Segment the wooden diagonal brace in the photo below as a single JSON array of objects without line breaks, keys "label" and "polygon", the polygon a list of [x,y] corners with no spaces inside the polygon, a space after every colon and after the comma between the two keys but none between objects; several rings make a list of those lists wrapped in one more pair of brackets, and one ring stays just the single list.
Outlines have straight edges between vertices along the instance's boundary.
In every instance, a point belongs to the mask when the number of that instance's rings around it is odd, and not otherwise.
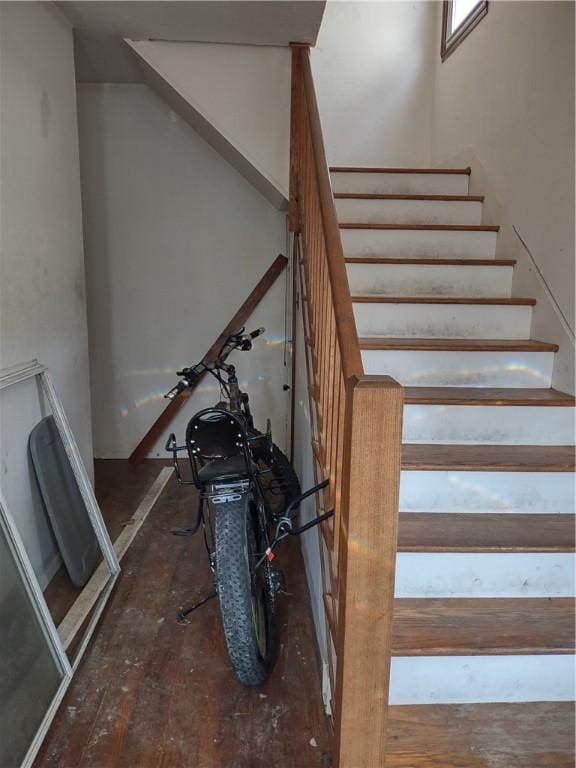
[{"label": "wooden diagonal brace", "polygon": [[[251,293],[202,359],[203,363],[207,365],[213,363],[229,335],[237,331],[244,325],[258,304],[285,268],[288,261],[284,255],[278,255]],[[204,372],[196,380],[193,386],[187,391],[176,396],[168,405],[153,424],[129,457],[130,463],[137,464],[144,460],[151,449],[204,377]]]}]

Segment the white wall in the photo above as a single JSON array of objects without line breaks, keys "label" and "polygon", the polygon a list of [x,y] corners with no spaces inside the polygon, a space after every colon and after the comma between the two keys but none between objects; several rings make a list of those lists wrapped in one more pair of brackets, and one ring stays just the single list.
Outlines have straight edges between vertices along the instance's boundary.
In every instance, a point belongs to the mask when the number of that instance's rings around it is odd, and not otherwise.
[{"label": "white wall", "polygon": [[[1,93],[1,183],[0,368],[37,358],[49,366],[87,468],[92,472],[92,455],[85,292],[76,103],[71,26],[51,3],[1,3],[0,89]],[[37,386],[30,382],[0,393],[0,408],[2,443],[2,489],[22,535],[33,564],[43,583],[57,565],[52,537],[42,510],[35,501],[27,454],[28,433],[44,413]]]},{"label": "white wall", "polygon": [[[444,63],[439,58],[440,13],[436,31],[436,70],[434,90],[433,141],[433,165],[472,165],[471,191],[486,193],[485,222],[501,224],[498,246],[499,256],[520,260],[515,272],[514,295],[532,295],[539,300],[531,333],[534,337],[562,344],[557,360],[554,383],[561,388],[574,389],[574,343],[574,3],[565,2],[505,2],[490,2],[488,14]],[[559,313],[549,297],[543,279],[560,307]]]},{"label": "white wall", "polygon": [[[285,252],[285,218],[145,85],[79,85],[79,114],[91,361],[95,455],[102,458],[127,457],[167,404],[162,395],[176,383],[175,370],[202,357],[279,252]],[[281,276],[250,319],[249,328],[264,326],[267,331],[250,353],[236,353],[240,379],[252,397],[257,424],[263,425],[270,415],[277,444],[284,445],[289,394],[281,389],[290,376],[289,366],[284,366],[284,300],[285,276]],[[182,441],[186,422],[194,410],[220,400],[217,383],[206,379],[171,427]],[[150,455],[164,455],[165,433]]]},{"label": "white wall", "polygon": [[287,204],[289,184],[290,101],[291,83],[291,50],[286,47],[235,45],[157,41],[128,41],[129,45],[142,64],[146,82],[177,112],[185,119],[271,202],[281,210]]},{"label": "white wall", "polygon": [[310,53],[328,160],[333,165],[404,166],[428,166],[430,162],[431,140],[430,131],[434,66],[433,62],[436,4],[429,2],[355,2],[335,0],[327,3],[316,47]]}]

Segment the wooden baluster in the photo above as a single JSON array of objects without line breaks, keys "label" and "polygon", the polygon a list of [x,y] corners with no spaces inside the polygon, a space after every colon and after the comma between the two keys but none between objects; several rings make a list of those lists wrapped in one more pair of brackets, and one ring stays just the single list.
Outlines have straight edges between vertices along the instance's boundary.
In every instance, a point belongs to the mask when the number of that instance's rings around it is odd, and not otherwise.
[{"label": "wooden baluster", "polygon": [[342,373],[342,370],[339,371],[338,394],[338,431],[336,453],[336,466],[337,482],[334,508],[335,508],[334,522],[335,544],[335,552],[338,553],[338,547],[342,501],[343,463],[344,438],[345,434],[345,416],[346,400],[345,385]]},{"label": "wooden baluster", "polygon": [[325,401],[326,421],[324,445],[326,460],[326,471],[330,484],[326,490],[325,497],[325,508],[330,508],[332,504],[333,492],[332,438],[333,436],[333,399],[332,378],[334,362],[334,351],[336,343],[333,313],[333,309],[329,300],[328,305],[326,329],[326,359],[324,368],[325,384]]},{"label": "wooden baluster", "polygon": [[[332,362],[332,366],[330,378],[331,397],[330,412],[331,417],[330,432],[330,442],[329,446],[330,456],[330,491],[329,507],[335,508],[337,501],[337,457],[338,435],[339,407],[339,383],[341,376],[339,352],[336,333],[335,321],[333,321],[332,328],[333,337]],[[331,527],[334,532],[334,522]]]},{"label": "wooden baluster", "polygon": [[328,357],[327,340],[327,317],[329,300],[328,279],[328,272],[325,259],[322,264],[322,286],[321,301],[319,311],[319,315],[321,319],[321,323],[319,347],[321,351],[320,366],[321,405],[322,413],[326,415],[322,432],[322,447],[326,458],[326,429],[328,416],[327,403],[327,390],[326,367]]},{"label": "wooden baluster", "polygon": [[[326,658],[329,659],[329,671],[331,682],[331,689],[334,690],[335,671],[332,667],[332,641],[330,635],[330,629],[328,617],[325,613]],[[299,254],[303,262],[299,270],[300,289],[302,293],[305,288],[305,268],[306,264],[303,256],[302,239],[299,238],[300,247]],[[310,427],[313,439],[316,433],[314,421],[314,416],[316,409],[316,404],[309,393],[309,403]],[[305,334],[309,333],[308,322],[308,308],[303,302],[302,307],[302,316]],[[308,382],[311,382],[311,371],[308,355],[309,351],[305,346],[305,362]],[[321,580],[323,585],[327,583],[326,571],[324,558],[322,555],[320,564],[321,574]],[[320,477],[317,463],[313,457],[313,471],[314,485],[318,484]],[[322,532],[319,528],[317,533],[319,550],[322,554],[323,540]],[[316,512],[317,514],[319,510],[318,496],[314,501]],[[332,584],[332,576],[329,572],[328,579]]]}]

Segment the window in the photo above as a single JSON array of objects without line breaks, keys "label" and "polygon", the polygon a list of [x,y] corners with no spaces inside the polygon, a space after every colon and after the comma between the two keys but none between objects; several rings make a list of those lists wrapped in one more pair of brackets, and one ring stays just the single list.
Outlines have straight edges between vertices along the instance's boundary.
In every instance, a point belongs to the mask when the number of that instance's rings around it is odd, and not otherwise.
[{"label": "window", "polygon": [[488,12],[488,0],[444,0],[443,9],[441,52],[441,57],[444,61],[457,47]]}]

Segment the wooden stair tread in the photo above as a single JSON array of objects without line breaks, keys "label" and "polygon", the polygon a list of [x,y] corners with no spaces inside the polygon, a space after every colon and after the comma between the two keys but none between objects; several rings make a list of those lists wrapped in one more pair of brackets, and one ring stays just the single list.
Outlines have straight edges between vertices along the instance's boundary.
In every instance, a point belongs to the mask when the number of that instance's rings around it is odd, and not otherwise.
[{"label": "wooden stair tread", "polygon": [[394,601],[392,652],[393,656],[481,655],[520,654],[520,655],[574,653],[574,601],[570,598],[445,598],[401,598]]},{"label": "wooden stair tread", "polygon": [[352,303],[374,303],[397,304],[442,304],[451,305],[455,304],[464,305],[526,306],[534,306],[537,300],[533,298],[505,298],[453,297],[442,297],[438,296],[426,297],[385,296],[375,294],[371,295],[352,296]]},{"label": "wooden stair tread", "polygon": [[499,232],[499,226],[485,225],[450,225],[428,224],[393,224],[371,223],[339,223],[339,229],[378,230],[421,230],[444,231],[460,231],[483,232]]},{"label": "wooden stair tread", "polygon": [[409,338],[365,337],[359,339],[361,350],[416,350],[439,351],[500,351],[523,352],[557,352],[559,347],[555,344],[530,339],[526,340],[454,339],[424,338]]},{"label": "wooden stair tread", "polygon": [[402,470],[438,471],[449,470],[461,471],[556,472],[573,472],[575,468],[575,451],[573,446],[552,446],[548,445],[538,446],[514,445],[466,445],[420,444],[404,444],[402,448]]},{"label": "wooden stair tread", "polygon": [[[572,597],[508,598],[419,598],[394,598],[391,655],[399,657],[414,656],[532,655],[549,654],[576,654],[575,637],[576,606]],[[330,633],[336,638],[336,614],[339,604],[330,594],[324,593],[323,600]]]},{"label": "wooden stair tread", "polygon": [[468,195],[412,194],[395,194],[391,193],[387,194],[377,193],[350,193],[343,192],[339,193],[334,193],[334,199],[341,199],[380,200],[400,200],[423,201],[471,202],[484,202],[484,195]]},{"label": "wooden stair tread", "polygon": [[576,397],[553,389],[507,388],[425,387],[404,387],[404,404],[492,406],[529,406],[574,407],[576,403]]},{"label": "wooden stair tread", "polygon": [[426,513],[404,512],[399,517],[398,551],[403,552],[572,552],[576,549],[574,516],[569,514],[470,513]]},{"label": "wooden stair tread", "polygon": [[455,169],[437,168],[439,169],[429,168],[412,168],[380,167],[348,167],[336,166],[329,169],[331,173],[347,172],[358,173],[387,173],[410,174],[461,174],[470,175],[471,171],[470,167]]},{"label": "wooden stair tread", "polygon": [[449,266],[483,266],[512,267],[516,265],[516,260],[510,259],[469,259],[461,258],[457,259],[441,258],[405,258],[367,257],[346,257],[344,262],[352,264],[387,264]]},{"label": "wooden stair tread", "polygon": [[393,706],[388,709],[386,759],[384,768],[574,768],[574,724],[575,706],[573,702],[531,702],[526,703],[443,704],[427,705]]}]

